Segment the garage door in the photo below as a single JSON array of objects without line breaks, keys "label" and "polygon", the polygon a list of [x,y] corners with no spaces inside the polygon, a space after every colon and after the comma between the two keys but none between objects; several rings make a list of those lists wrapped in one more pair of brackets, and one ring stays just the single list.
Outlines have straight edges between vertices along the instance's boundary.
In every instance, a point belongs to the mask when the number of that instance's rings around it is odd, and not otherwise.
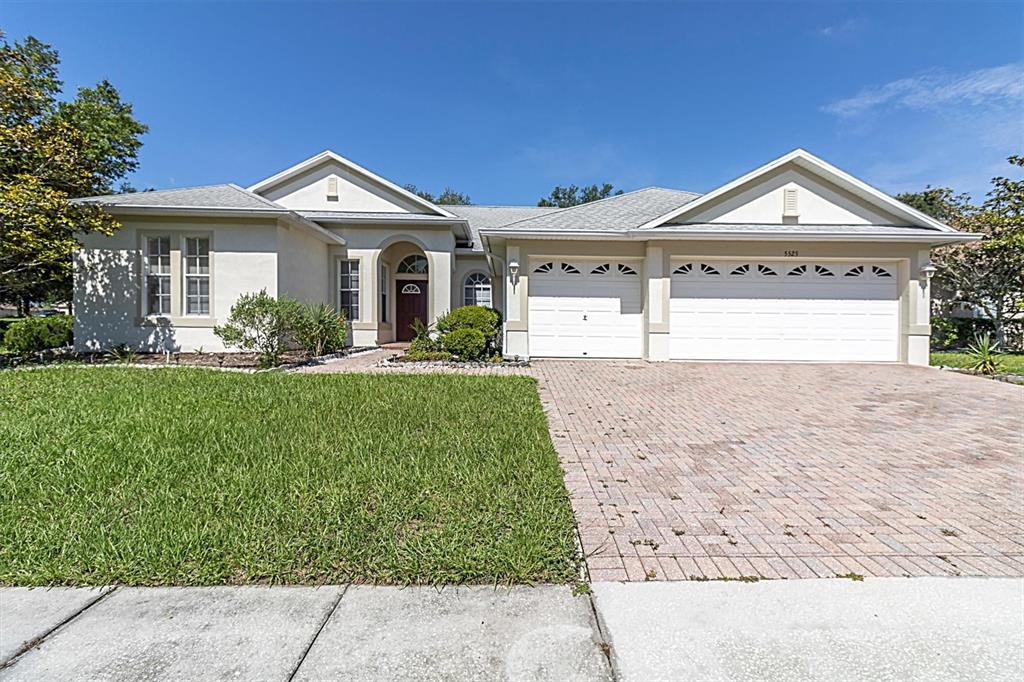
[{"label": "garage door", "polygon": [[895,266],[890,263],[851,262],[693,261],[674,264],[672,275],[670,314],[670,357],[674,359],[725,360],[892,361],[898,360],[899,308]]},{"label": "garage door", "polygon": [[637,265],[614,261],[604,262],[565,260],[533,262],[530,273],[528,309],[529,313],[529,346],[531,357],[640,358],[642,353],[642,328],[641,284]]}]

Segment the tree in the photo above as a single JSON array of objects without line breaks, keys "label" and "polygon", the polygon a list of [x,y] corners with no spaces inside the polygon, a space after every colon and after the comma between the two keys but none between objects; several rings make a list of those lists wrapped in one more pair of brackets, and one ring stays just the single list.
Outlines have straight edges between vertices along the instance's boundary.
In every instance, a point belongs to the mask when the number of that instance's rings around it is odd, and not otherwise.
[{"label": "tree", "polygon": [[[956,195],[947,188],[929,188],[920,193],[898,195],[900,200],[959,229],[982,234],[980,241],[943,247],[936,250],[933,259],[938,269],[934,281],[938,297],[948,302],[965,303],[976,307],[993,325],[997,342],[1004,343],[1006,324],[1024,311],[1024,181],[997,177],[992,180],[993,187],[981,207],[972,206],[963,195]],[[1008,161],[1016,167],[1024,167],[1024,156],[1010,156]]]},{"label": "tree", "polygon": [[72,101],[58,102],[62,84],[58,76],[59,55],[53,48],[30,36],[21,42],[9,43],[0,31],[0,301],[16,301],[24,311],[30,298],[69,297],[72,268],[71,257],[79,246],[77,236],[91,232],[111,234],[121,226],[98,207],[71,203],[71,199],[111,192],[115,182],[137,168],[137,153],[147,127],[134,119],[131,105],[122,101],[116,89],[104,80],[92,88],[81,88]]},{"label": "tree", "polygon": [[566,208],[606,198],[610,196],[623,194],[622,190],[613,191],[613,185],[604,182],[600,187],[595,184],[580,188],[573,184],[567,187],[557,186],[553,189],[549,196],[538,201],[537,205],[541,207],[551,207]]},{"label": "tree", "polygon": [[471,205],[470,195],[459,192],[448,186],[444,188],[443,192],[436,197],[426,190],[422,190],[413,184],[407,184],[402,187],[408,191],[432,203],[439,205]]}]

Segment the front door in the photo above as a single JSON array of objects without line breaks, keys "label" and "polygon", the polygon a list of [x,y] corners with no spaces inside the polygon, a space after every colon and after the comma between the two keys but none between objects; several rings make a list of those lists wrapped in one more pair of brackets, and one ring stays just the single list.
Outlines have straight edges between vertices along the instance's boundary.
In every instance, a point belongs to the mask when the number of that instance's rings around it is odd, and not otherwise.
[{"label": "front door", "polygon": [[398,294],[396,305],[396,340],[400,342],[411,341],[415,335],[412,325],[417,318],[425,324],[427,320],[427,288],[428,282],[424,280],[396,280],[396,287]]}]

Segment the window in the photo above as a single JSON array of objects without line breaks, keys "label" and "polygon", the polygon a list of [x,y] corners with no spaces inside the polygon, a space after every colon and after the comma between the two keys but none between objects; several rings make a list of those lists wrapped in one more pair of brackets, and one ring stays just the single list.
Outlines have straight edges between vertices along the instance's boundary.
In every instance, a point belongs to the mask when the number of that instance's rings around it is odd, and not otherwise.
[{"label": "window", "polygon": [[590,274],[595,275],[608,274],[610,270],[610,264],[606,263],[597,266],[591,270]]},{"label": "window", "polygon": [[759,274],[763,276],[777,276],[777,273],[771,268],[763,264],[758,264],[757,269]]},{"label": "window", "polygon": [[892,276],[890,272],[880,267],[876,266],[872,266],[872,273],[877,277],[890,277]]},{"label": "window", "polygon": [[568,274],[580,274],[580,270],[571,264],[565,262],[561,262],[561,268],[562,272]]},{"label": "window", "polygon": [[146,315],[171,315],[171,265],[170,236],[147,237],[145,260]]},{"label": "window", "polygon": [[740,276],[745,275],[749,273],[750,268],[749,264],[744,264],[737,267],[730,272],[730,276]]},{"label": "window", "polygon": [[617,266],[620,274],[631,276],[636,276],[637,274],[636,270],[630,266],[621,263]]},{"label": "window", "polygon": [[864,270],[863,266],[856,266],[847,271],[844,276],[847,277],[858,277],[864,274]]},{"label": "window", "polygon": [[380,284],[381,298],[380,302],[381,308],[381,322],[388,322],[388,313],[389,275],[389,269],[387,265],[382,263],[380,267]]},{"label": "window", "polygon": [[413,283],[407,283],[402,287],[401,293],[404,294],[418,295],[422,292],[419,286]]},{"label": "window", "polygon": [[346,314],[346,319],[351,320],[359,320],[359,260],[341,260],[338,265],[339,309]]},{"label": "window", "polygon": [[834,273],[827,268],[823,266],[819,265],[814,265],[814,271],[816,275],[824,277],[833,277]]},{"label": "window", "polygon": [[534,273],[542,274],[551,272],[553,267],[553,263],[549,262],[538,265],[534,270]]},{"label": "window", "polygon": [[490,307],[492,305],[491,284],[490,279],[482,273],[472,273],[466,277],[464,285],[464,304]]},{"label": "window", "polygon": [[675,269],[672,274],[679,275],[683,275],[692,273],[693,265],[692,263],[684,263]]},{"label": "window", "polygon": [[428,265],[427,260],[424,256],[418,255],[410,255],[401,261],[397,269],[397,274],[428,274]]},{"label": "window", "polygon": [[210,271],[209,238],[201,237],[186,237],[184,257],[185,267],[185,315],[210,315]]},{"label": "window", "polygon": [[807,271],[807,265],[799,265],[790,270],[787,274],[787,276],[803,276]]},{"label": "window", "polygon": [[700,266],[701,273],[707,275],[720,275],[719,271],[714,267],[710,265],[705,263],[701,263]]}]

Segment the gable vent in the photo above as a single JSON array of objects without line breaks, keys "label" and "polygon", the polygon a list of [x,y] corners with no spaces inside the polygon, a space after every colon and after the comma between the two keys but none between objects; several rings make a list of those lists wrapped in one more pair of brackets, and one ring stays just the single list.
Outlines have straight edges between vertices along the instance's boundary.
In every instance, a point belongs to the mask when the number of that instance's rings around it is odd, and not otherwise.
[{"label": "gable vent", "polygon": [[798,206],[798,188],[784,188],[784,196],[783,217],[799,217]]},{"label": "gable vent", "polygon": [[338,178],[333,176],[328,177],[327,188],[327,200],[338,200]]}]

